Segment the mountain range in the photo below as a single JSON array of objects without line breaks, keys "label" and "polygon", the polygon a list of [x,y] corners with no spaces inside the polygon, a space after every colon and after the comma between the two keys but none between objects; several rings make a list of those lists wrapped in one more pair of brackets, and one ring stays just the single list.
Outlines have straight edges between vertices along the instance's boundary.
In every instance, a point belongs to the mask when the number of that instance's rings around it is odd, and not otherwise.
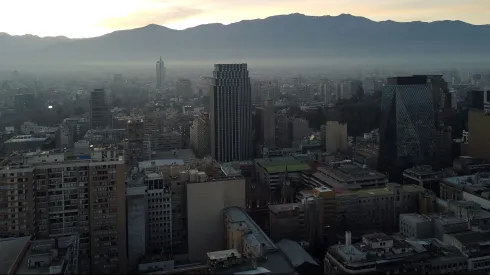
[{"label": "mountain range", "polygon": [[418,60],[428,63],[439,60],[445,61],[490,62],[490,25],[474,25],[459,21],[414,22],[374,21],[361,17],[344,14],[337,16],[308,16],[300,14],[289,14],[269,17],[265,19],[243,21],[227,25],[219,24],[208,24],[182,30],[176,30],[153,24],[135,29],[116,31],[99,37],[79,39],[71,39],[64,37],[13,36],[0,32],[0,67],[13,66],[27,67],[31,64],[61,65],[120,62],[154,62],[162,55],[165,61],[174,62],[182,61],[215,63],[226,61],[240,61],[259,60],[263,62],[282,60],[301,60],[305,62],[312,60],[318,63],[347,59],[359,59],[375,61],[397,60],[399,62]]}]

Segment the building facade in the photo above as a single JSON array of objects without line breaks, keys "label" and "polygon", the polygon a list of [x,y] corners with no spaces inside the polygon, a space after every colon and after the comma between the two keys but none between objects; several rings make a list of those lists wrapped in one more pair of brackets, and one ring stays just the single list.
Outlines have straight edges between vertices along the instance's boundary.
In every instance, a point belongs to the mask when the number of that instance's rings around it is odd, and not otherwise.
[{"label": "building facade", "polygon": [[252,158],[253,149],[252,144],[252,134],[251,91],[250,81],[247,64],[217,64],[213,73],[214,78],[211,87],[210,121],[211,127],[211,155],[219,162],[228,162],[233,161],[248,160]]},{"label": "building facade", "polygon": [[109,107],[107,103],[105,89],[96,89],[91,92],[90,97],[90,129],[103,129],[109,127],[111,123],[111,119],[110,114]]},{"label": "building facade", "polygon": [[156,62],[156,72],[157,78],[156,89],[159,90],[163,90],[164,86],[165,79],[166,73],[166,69],[164,63],[164,62],[160,56],[160,60]]},{"label": "building facade", "polygon": [[434,160],[436,152],[435,142],[434,141],[436,127],[433,90],[436,85],[430,76],[414,76],[412,77],[397,77],[388,79],[388,83],[382,94],[381,107],[380,146],[380,150],[378,162],[378,167],[380,171],[390,174],[390,179],[401,182],[401,174],[405,168],[409,168],[416,164],[429,164]]},{"label": "building facade", "polygon": [[92,148],[90,154],[82,158],[63,153],[54,153],[44,152],[21,155],[4,160],[2,167],[3,175],[3,180],[0,184],[7,192],[0,192],[1,201],[7,201],[9,206],[5,211],[7,219],[1,221],[4,226],[0,228],[0,234],[4,236],[21,236],[29,233],[40,238],[47,238],[53,235],[72,233],[78,233],[80,238],[80,251],[79,255],[81,272],[109,273],[126,272],[126,228],[124,163],[117,150],[108,148]]},{"label": "building facade", "polygon": [[195,153],[197,157],[202,157],[206,156],[210,154],[210,122],[208,113],[202,113],[194,119],[193,123],[190,129],[190,139],[191,147]]}]

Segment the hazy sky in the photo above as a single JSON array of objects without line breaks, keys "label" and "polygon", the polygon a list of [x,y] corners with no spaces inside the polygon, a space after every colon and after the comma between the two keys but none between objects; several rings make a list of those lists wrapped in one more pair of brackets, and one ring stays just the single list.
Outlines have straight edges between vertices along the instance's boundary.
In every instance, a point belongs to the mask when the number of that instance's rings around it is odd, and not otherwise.
[{"label": "hazy sky", "polygon": [[52,36],[63,35],[70,37],[88,37],[101,35],[114,30],[140,27],[152,23],[158,24],[177,29],[182,29],[201,24],[218,22],[227,24],[245,19],[264,18],[273,15],[293,13],[297,12],[309,15],[336,15],[344,13],[367,17],[374,20],[412,21],[417,20],[425,21],[444,20],[460,20],[476,24],[490,24],[490,0],[82,0],[0,0],[0,32],[5,32],[17,35],[29,33],[44,36]]}]

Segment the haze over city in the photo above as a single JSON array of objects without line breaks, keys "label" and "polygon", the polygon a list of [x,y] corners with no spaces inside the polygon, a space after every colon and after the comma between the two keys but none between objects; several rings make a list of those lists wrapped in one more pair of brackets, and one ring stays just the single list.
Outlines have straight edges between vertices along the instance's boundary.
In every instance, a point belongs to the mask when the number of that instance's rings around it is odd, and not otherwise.
[{"label": "haze over city", "polygon": [[490,0],[60,0],[0,0],[0,245],[0,274],[82,275],[95,274],[221,275],[438,274],[490,274]]}]

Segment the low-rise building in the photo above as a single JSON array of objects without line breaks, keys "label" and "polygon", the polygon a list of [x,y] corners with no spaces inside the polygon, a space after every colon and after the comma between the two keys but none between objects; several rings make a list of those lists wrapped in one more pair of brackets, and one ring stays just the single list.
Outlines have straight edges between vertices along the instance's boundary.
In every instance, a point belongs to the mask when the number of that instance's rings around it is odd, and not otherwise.
[{"label": "low-rise building", "polygon": [[340,161],[335,161],[329,162],[326,166],[318,167],[317,172],[311,175],[311,179],[308,181],[312,186],[309,187],[328,187],[334,190],[344,190],[364,188],[379,187],[384,186],[388,181],[387,176],[374,170],[353,164],[351,160],[344,160]]},{"label": "low-rise building", "polygon": [[9,154],[18,151],[29,151],[33,152],[37,150],[50,150],[56,148],[55,135],[51,134],[39,133],[40,134],[19,135],[15,136],[8,140],[4,142],[4,147],[3,149],[5,154]]},{"label": "low-rise building", "polygon": [[256,176],[262,184],[269,186],[270,190],[273,191],[280,187],[288,179],[294,181],[300,181],[302,172],[307,171],[311,169],[310,165],[307,164],[290,156],[286,157],[278,157],[259,159],[255,159],[255,166]]},{"label": "low-rise building", "polygon": [[453,272],[464,272],[468,271],[468,261],[466,256],[456,248],[452,246],[444,244],[439,241],[434,239],[421,241],[408,240],[387,235],[383,233],[377,233],[364,235],[361,242],[353,243],[351,241],[350,232],[346,232],[346,244],[331,246],[327,251],[324,262],[325,266],[325,274],[441,274]]},{"label": "low-rise building", "polygon": [[36,274],[45,275],[57,274],[61,275],[76,274],[80,274],[78,261],[79,247],[79,238],[78,234],[68,234],[46,239],[33,239],[29,236],[23,237],[0,239],[0,274]]},{"label": "low-rise building", "polygon": [[462,200],[477,202],[483,209],[490,210],[490,172],[482,172],[471,175],[445,178],[440,182],[440,198],[444,200]]}]

